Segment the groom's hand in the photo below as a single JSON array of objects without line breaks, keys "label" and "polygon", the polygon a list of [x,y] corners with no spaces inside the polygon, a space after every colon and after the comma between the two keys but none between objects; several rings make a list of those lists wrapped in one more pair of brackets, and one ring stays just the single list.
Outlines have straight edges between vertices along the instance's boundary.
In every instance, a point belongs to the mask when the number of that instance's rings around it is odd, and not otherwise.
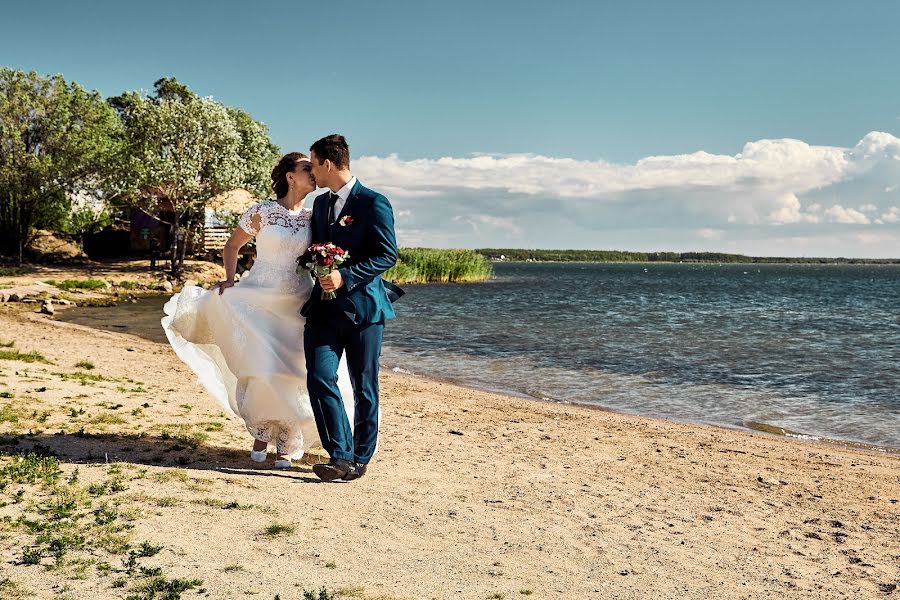
[{"label": "groom's hand", "polygon": [[341,288],[344,284],[342,276],[339,270],[335,270],[330,273],[320,278],[321,288],[327,292],[334,292]]}]

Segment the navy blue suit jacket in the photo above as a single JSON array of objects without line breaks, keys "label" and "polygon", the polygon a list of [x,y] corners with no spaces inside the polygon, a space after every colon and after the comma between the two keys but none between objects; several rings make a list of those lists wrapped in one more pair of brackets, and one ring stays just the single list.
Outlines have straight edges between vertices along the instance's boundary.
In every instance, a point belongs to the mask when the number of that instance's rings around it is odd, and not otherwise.
[{"label": "navy blue suit jacket", "polygon": [[[365,187],[357,180],[334,224],[328,224],[328,192],[317,196],[314,201],[311,222],[311,244],[331,242],[349,252],[350,258],[339,268],[344,284],[337,292],[337,298],[326,302],[337,302],[345,314],[356,324],[378,323],[396,317],[391,303],[405,293],[399,287],[383,280],[381,275],[397,262],[398,250],[395,236],[393,212],[389,201],[382,195]],[[305,317],[321,300],[321,288],[317,280],[309,300],[300,311]],[[347,216],[352,222],[346,225]]]}]

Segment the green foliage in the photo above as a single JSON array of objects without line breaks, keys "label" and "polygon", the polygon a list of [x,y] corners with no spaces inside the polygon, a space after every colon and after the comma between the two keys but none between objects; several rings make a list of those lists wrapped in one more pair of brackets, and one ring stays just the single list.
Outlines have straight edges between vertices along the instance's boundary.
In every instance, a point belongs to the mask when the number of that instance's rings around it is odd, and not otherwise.
[{"label": "green foliage", "polygon": [[227,110],[241,139],[239,153],[243,160],[239,187],[244,188],[260,198],[267,198],[271,193],[271,170],[280,157],[279,148],[270,140],[267,127],[262,123],[254,120],[248,113],[236,108],[229,107]]},{"label": "green foliage", "polygon": [[122,140],[122,127],[113,110],[105,103],[97,92],[89,92],[76,83],[67,83],[61,75],[48,77],[7,68],[0,68],[0,147],[4,150],[0,156],[0,254],[15,256],[20,263],[36,222],[54,223],[70,209],[72,195],[82,192],[89,192],[105,186],[116,171],[115,162]]},{"label": "green foliage", "polygon": [[303,593],[303,600],[337,600],[337,596],[330,593],[323,586],[318,592],[306,590]]},{"label": "green foliage", "polygon": [[89,370],[91,370],[95,368],[95,366],[91,361],[83,360],[75,364],[75,368],[79,368]]},{"label": "green foliage", "polygon": [[95,279],[79,280],[54,280],[46,280],[45,283],[52,285],[62,290],[70,291],[74,289],[85,290],[91,290],[104,289],[107,284],[103,281]]},{"label": "green foliage", "polygon": [[[208,199],[241,186],[257,193],[265,193],[272,165],[277,157],[277,149],[270,141],[265,127],[240,110],[226,107],[212,99],[197,96],[175,79],[167,78],[156,81],[155,95],[144,96],[132,91],[110,100],[122,119],[128,144],[122,169],[124,198],[129,206],[134,206],[179,229],[185,240],[194,236]],[[186,244],[172,248],[172,271],[177,271],[182,263]]]},{"label": "green foliage", "polygon": [[87,203],[82,203],[78,205],[74,205],[72,210],[67,214],[60,228],[64,232],[75,236],[79,242],[79,246],[83,247],[84,236],[90,234],[98,232],[109,226],[113,221],[105,208],[100,209],[96,209],[91,205]]},{"label": "green foliage", "polygon": [[280,535],[287,534],[291,534],[295,532],[295,527],[291,525],[287,525],[275,523],[265,528],[263,533],[268,537],[276,537]]},{"label": "green foliage", "polygon": [[202,580],[177,578],[169,580],[161,576],[152,578],[148,581],[137,584],[131,591],[134,592],[126,597],[126,600],[178,600],[182,597],[182,593],[202,585]]},{"label": "green foliage", "polygon": [[35,351],[24,353],[14,350],[0,350],[0,360],[14,360],[31,363],[37,362],[47,364],[53,364],[41,354]]},{"label": "green foliage", "polygon": [[491,263],[483,256],[472,250],[462,250],[458,249],[446,250],[422,248],[400,248],[398,263],[383,275],[385,279],[399,283],[454,282],[471,282],[488,280],[492,275]]},{"label": "green foliage", "polygon": [[62,475],[59,461],[56,457],[44,456],[31,453],[20,456],[14,456],[11,461],[0,469],[0,488],[4,488],[11,483],[25,483],[32,484],[40,482],[46,485],[54,485]]},{"label": "green foliage", "polygon": [[150,544],[150,543],[146,541],[142,543],[137,552],[137,556],[142,557],[150,557],[154,556],[160,552],[163,547]]},{"label": "green foliage", "polygon": [[22,554],[22,558],[21,562],[25,565],[35,565],[40,563],[42,558],[42,552],[38,548],[27,547],[23,549]]}]

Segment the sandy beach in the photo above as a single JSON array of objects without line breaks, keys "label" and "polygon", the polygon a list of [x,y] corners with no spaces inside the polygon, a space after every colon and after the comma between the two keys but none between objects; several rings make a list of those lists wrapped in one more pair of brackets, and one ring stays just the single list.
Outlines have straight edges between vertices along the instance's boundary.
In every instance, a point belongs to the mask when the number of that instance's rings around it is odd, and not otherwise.
[{"label": "sandy beach", "polygon": [[[7,353],[0,363],[0,422],[5,466],[15,461],[10,455],[33,449],[58,456],[61,474],[54,483],[19,481],[6,470],[0,515],[0,598],[81,598],[170,597],[147,590],[151,580],[192,582],[181,597],[302,599],[304,590],[327,590],[328,597],[369,599],[494,598],[895,598],[900,575],[900,457],[892,452],[836,446],[718,428],[628,416],[577,406],[544,403],[473,390],[408,374],[382,373],[383,426],[380,449],[365,478],[351,483],[321,484],[304,463],[285,473],[249,461],[250,439],[239,423],[222,414],[167,345],[125,333],[102,331],[35,313],[36,305],[0,304],[0,339]],[[68,548],[53,554],[52,537],[75,535]],[[28,548],[39,550],[36,565],[22,559]]]}]

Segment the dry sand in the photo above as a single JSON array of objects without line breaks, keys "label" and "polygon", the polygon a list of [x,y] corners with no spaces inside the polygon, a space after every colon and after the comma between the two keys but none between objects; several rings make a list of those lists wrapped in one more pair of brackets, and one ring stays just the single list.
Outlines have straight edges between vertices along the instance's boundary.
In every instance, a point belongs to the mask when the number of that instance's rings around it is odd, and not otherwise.
[{"label": "dry sand", "polygon": [[[163,549],[139,562],[148,569],[161,568],[164,577],[197,578],[203,585],[183,593],[183,598],[302,598],[302,591],[326,587],[333,598],[871,598],[900,596],[900,458],[894,453],[827,445],[730,430],[621,415],[577,406],[549,404],[481,392],[419,377],[387,373],[382,375],[383,428],[380,449],[365,478],[352,483],[320,484],[306,465],[279,472],[248,461],[249,437],[238,423],[223,416],[167,346],[123,333],[100,331],[34,314],[34,306],[0,305],[0,339],[22,352],[38,351],[54,364],[0,360],[0,429],[8,453],[43,445],[59,455],[66,478],[77,470],[78,485],[119,481],[85,498],[83,523],[93,521],[104,502],[116,507],[125,526],[118,535],[133,549],[146,541]],[[50,499],[34,485],[12,485],[0,494],[0,574],[0,597],[77,598],[123,598],[148,578],[126,572],[127,549],[105,540],[68,553],[58,567],[48,555],[38,565],[22,565],[23,550],[40,543],[17,518],[37,514]],[[102,376],[99,380],[71,379],[78,372]],[[290,525],[292,530],[264,533],[273,524]],[[74,367],[86,359],[94,368]]]}]

